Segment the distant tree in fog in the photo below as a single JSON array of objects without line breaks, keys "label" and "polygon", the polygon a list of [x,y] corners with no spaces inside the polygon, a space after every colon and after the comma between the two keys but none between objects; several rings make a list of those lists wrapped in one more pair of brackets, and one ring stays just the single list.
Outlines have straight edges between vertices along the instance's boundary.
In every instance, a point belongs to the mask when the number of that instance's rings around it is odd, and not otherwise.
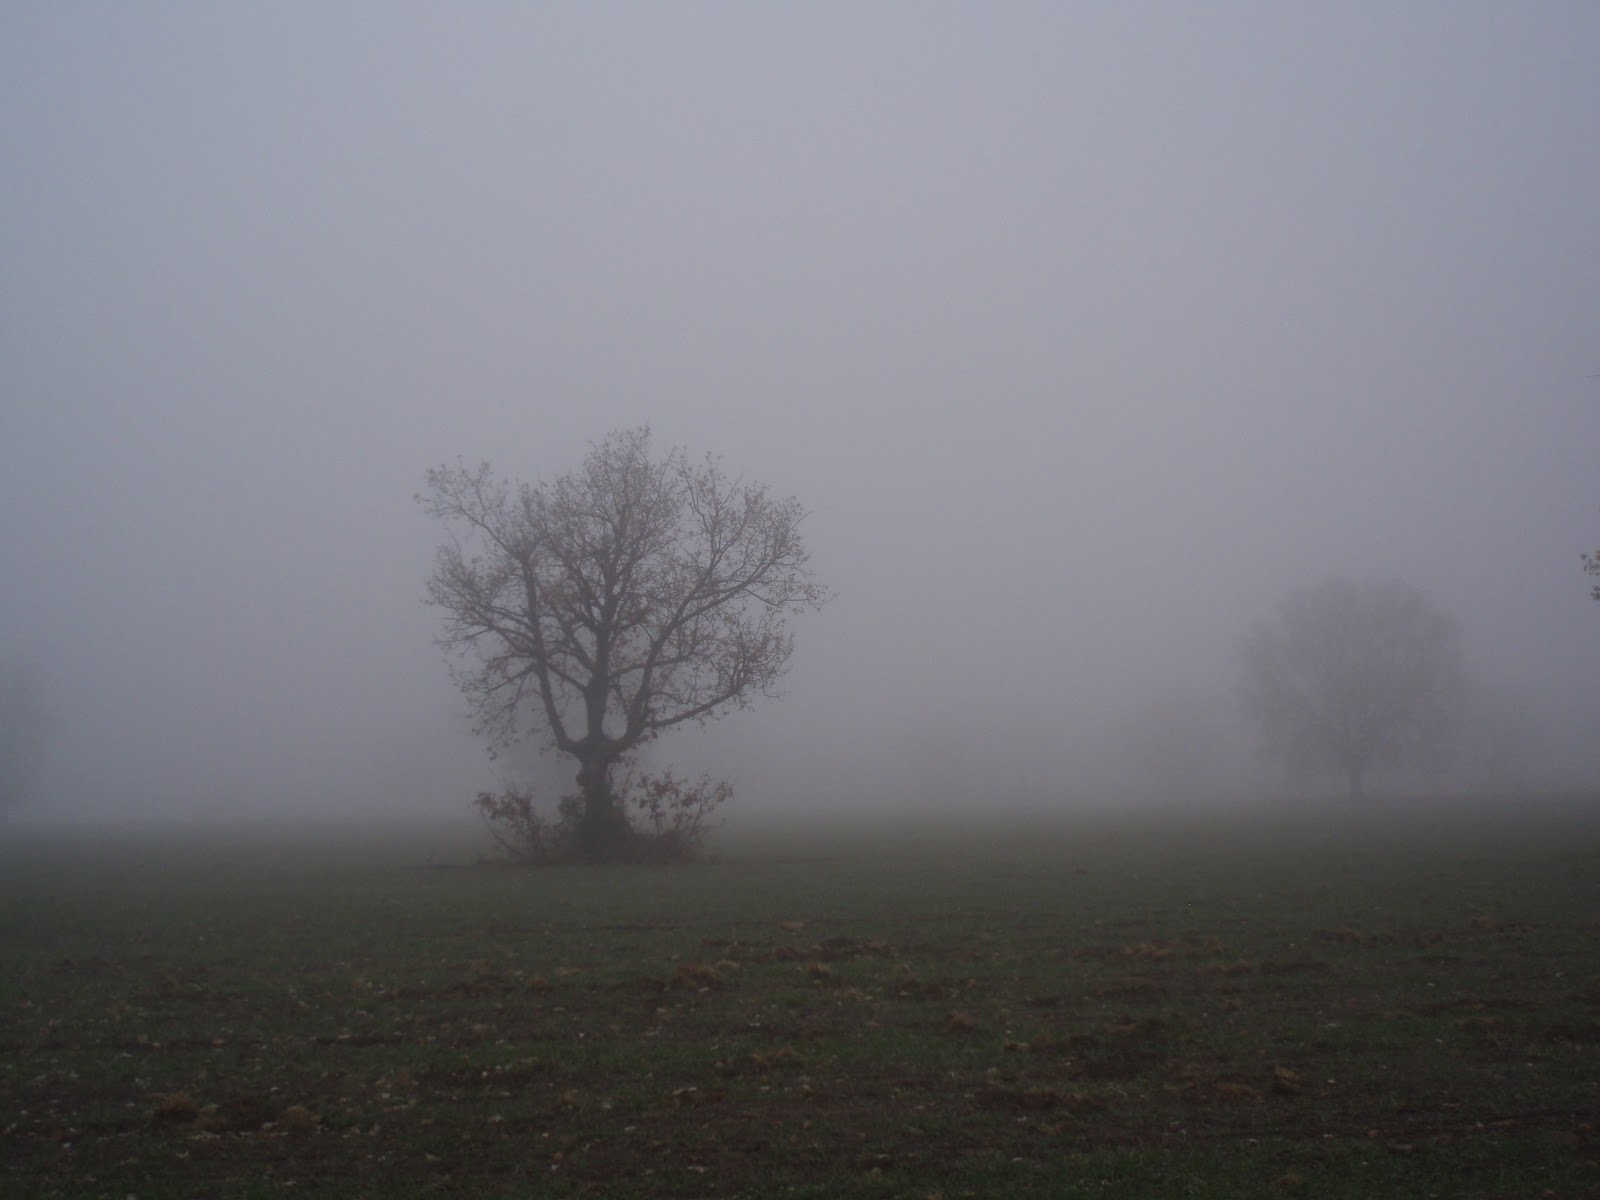
[{"label": "distant tree in fog", "polygon": [[0,816],[31,798],[44,763],[52,723],[45,703],[42,682],[35,671],[19,663],[2,663],[0,667]]},{"label": "distant tree in fog", "polygon": [[577,760],[581,805],[576,831],[580,849],[591,856],[618,853],[631,837],[628,818],[612,784],[612,769],[633,750],[683,721],[705,722],[772,691],[786,669],[793,647],[786,617],[824,605],[829,594],[812,575],[799,529],[804,513],[797,499],[772,497],[764,486],[727,477],[713,457],[694,464],[678,448],[653,457],[648,427],[612,433],[590,449],[580,469],[546,484],[511,483],[496,478],[488,465],[432,469],[421,504],[451,530],[428,586],[428,598],[445,613],[443,644],[457,655],[454,676],[493,744],[501,749],[542,728],[556,750]]},{"label": "distant tree in fog", "polygon": [[1286,597],[1274,618],[1254,626],[1241,645],[1241,698],[1246,713],[1257,725],[1266,752],[1297,771],[1331,769],[1345,776],[1351,797],[1362,797],[1370,769],[1420,765],[1440,755],[1448,738],[1463,689],[1456,623],[1406,584],[1392,581],[1365,584],[1335,579]]},{"label": "distant tree in fog", "polygon": [[[1584,563],[1584,570],[1591,576],[1600,577],[1600,548],[1592,554],[1585,554],[1580,556]],[[1600,601],[1600,584],[1596,584],[1592,589],[1591,595],[1596,601]]]}]

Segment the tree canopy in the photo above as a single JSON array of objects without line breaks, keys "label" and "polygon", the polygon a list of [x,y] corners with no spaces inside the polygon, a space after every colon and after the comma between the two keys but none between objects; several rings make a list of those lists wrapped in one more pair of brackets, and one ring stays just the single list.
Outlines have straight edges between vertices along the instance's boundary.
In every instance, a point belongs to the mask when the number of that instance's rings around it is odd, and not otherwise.
[{"label": "tree canopy", "polygon": [[500,748],[543,730],[555,750],[577,759],[583,807],[578,836],[586,853],[604,854],[627,840],[629,824],[611,788],[611,769],[632,750],[678,724],[707,721],[775,690],[794,650],[786,619],[826,603],[828,590],[814,578],[799,527],[805,514],[796,498],[774,498],[765,486],[728,476],[713,456],[693,463],[680,448],[653,455],[648,426],[614,432],[592,447],[578,470],[545,484],[500,480],[487,464],[434,468],[420,502],[451,531],[438,553],[426,595],[445,614],[441,643],[453,653],[453,675],[494,747]]},{"label": "tree canopy", "polygon": [[1412,586],[1396,581],[1360,583],[1336,579],[1288,595],[1273,618],[1254,626],[1241,645],[1241,700],[1262,735],[1264,750],[1297,771],[1332,769],[1344,774],[1352,797],[1362,796],[1370,768],[1417,764],[1444,751],[1462,689],[1458,630],[1452,618],[1431,606]]}]

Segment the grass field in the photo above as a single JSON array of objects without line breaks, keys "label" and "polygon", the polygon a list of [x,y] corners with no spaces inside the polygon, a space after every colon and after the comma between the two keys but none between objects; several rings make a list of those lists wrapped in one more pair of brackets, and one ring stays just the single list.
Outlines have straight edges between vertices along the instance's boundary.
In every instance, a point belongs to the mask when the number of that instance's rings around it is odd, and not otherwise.
[{"label": "grass field", "polygon": [[973,831],[856,826],[728,831],[708,864],[663,868],[521,869],[461,866],[472,854],[421,834],[368,844],[342,836],[17,833],[0,843],[0,1195],[27,1197],[843,1196],[848,1197],[1580,1197],[1600,1194],[1600,798],[1461,808],[1446,804],[1074,819]]}]

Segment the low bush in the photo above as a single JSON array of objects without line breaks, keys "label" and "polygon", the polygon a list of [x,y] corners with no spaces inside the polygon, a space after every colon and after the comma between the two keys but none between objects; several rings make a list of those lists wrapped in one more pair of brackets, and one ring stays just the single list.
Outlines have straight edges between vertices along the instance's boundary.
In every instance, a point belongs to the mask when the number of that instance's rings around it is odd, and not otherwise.
[{"label": "low bush", "polygon": [[[732,796],[732,785],[725,781],[713,782],[706,773],[693,782],[668,773],[653,775],[629,771],[614,790],[632,831],[621,856],[630,861],[651,862],[685,861],[697,857],[716,811]],[[553,814],[542,812],[531,787],[508,783],[500,793],[480,792],[472,802],[498,848],[509,858],[523,863],[548,864],[579,861],[575,836],[582,813],[582,797],[573,794],[561,797]]]}]

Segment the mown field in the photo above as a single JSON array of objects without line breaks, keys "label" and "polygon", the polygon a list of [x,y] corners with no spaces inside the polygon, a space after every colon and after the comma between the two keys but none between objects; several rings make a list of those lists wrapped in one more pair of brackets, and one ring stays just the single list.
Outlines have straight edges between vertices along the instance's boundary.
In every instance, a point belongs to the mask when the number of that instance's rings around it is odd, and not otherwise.
[{"label": "mown field", "polygon": [[726,833],[712,862],[682,867],[525,870],[466,866],[471,852],[427,838],[292,837],[262,832],[176,837],[14,833],[0,844],[0,1195],[24,1197],[1047,1197],[1582,1197],[1600,1192],[1600,801],[1518,801],[1470,811],[1446,803],[1067,819],[974,831],[856,826]]}]

